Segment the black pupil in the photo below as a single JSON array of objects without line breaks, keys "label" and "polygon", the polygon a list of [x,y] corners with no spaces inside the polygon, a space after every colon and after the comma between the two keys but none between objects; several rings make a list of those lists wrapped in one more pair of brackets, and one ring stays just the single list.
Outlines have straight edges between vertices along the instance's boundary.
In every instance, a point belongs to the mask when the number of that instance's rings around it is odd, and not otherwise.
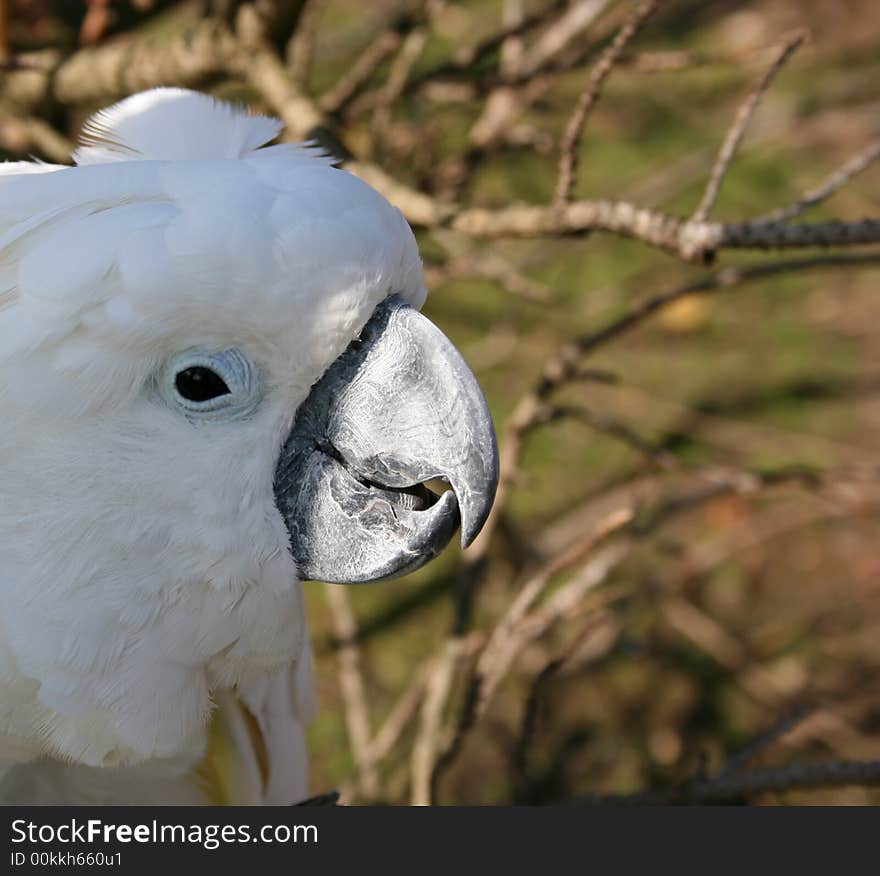
[{"label": "black pupil", "polygon": [[214,371],[204,366],[193,366],[178,373],[175,380],[176,387],[181,396],[193,402],[205,402],[230,393],[229,388],[221,377]]}]

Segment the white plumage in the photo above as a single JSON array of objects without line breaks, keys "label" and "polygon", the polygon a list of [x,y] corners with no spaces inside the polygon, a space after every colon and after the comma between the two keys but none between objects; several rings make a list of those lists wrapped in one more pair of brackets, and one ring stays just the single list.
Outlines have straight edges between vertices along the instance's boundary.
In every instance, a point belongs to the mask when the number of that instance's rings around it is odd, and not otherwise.
[{"label": "white plumage", "polygon": [[[420,307],[425,294],[416,243],[402,216],[378,194],[307,145],[263,145],[279,134],[280,124],[184,90],[160,89],[133,96],[89,120],[73,168],[15,162],[1,169],[0,182],[0,768],[0,799],[12,801],[291,802],[307,794],[303,727],[313,708],[313,683],[303,598],[271,489],[275,460],[297,407],[390,291]],[[156,376],[169,358],[189,348],[246,348],[258,367],[265,393],[255,415],[194,428],[156,392]]]}]

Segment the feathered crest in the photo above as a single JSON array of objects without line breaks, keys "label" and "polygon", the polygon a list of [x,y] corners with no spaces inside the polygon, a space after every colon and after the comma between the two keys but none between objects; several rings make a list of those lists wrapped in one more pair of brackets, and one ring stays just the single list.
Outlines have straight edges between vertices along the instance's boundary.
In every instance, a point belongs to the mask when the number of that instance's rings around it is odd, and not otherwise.
[{"label": "feathered crest", "polygon": [[283,126],[279,119],[249,114],[241,109],[203,94],[179,88],[158,88],[134,95],[94,115],[85,123],[80,138],[80,145],[72,155],[78,165],[139,160],[233,159],[245,157],[278,136]]},{"label": "feathered crest", "polygon": [[[267,329],[277,330],[279,302],[306,289],[354,287],[366,277],[383,278],[384,288],[421,290],[420,267],[415,242],[401,215],[373,190],[349,174],[332,168],[333,160],[312,144],[269,144],[283,128],[279,120],[255,115],[190,90],[163,88],[134,95],[90,118],[75,154],[76,167],[20,162],[0,164],[0,365],[83,331],[92,336],[140,337],[143,313],[158,324],[157,314],[176,314],[183,301],[215,309],[220,300],[236,322],[252,318],[255,290],[266,296]],[[326,278],[321,288],[314,279],[319,273]]]}]

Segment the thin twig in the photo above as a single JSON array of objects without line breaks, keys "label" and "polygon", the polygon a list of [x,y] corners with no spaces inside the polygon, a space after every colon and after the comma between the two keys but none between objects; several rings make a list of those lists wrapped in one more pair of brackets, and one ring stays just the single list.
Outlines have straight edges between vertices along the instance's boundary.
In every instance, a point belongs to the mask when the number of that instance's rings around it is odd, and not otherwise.
[{"label": "thin twig", "polygon": [[236,35],[238,42],[237,63],[247,80],[263,97],[287,125],[291,133],[299,139],[306,139],[316,127],[323,125],[324,119],[319,109],[301,87],[293,79],[267,37],[263,22],[250,5],[244,5],[239,10],[236,23]]},{"label": "thin twig", "polygon": [[757,81],[739,109],[719,151],[712,169],[702,198],[692,217],[692,221],[701,222],[707,219],[716,200],[724,177],[737,150],[747,127],[765,92],[776,75],[796,49],[802,44],[806,37],[806,31],[797,31],[785,40],[775,55],[769,67]]},{"label": "thin twig", "polygon": [[[572,367],[568,362],[575,354],[579,357],[589,354],[632,329],[667,306],[684,297],[700,294],[709,294],[786,273],[835,268],[863,267],[880,264],[880,253],[824,255],[748,267],[729,267],[710,274],[694,282],[662,294],[652,296],[635,305],[627,312],[593,333],[587,334],[558,354],[556,361],[547,368],[541,386],[544,395],[552,385],[566,379]],[[551,384],[544,388],[545,381]]]},{"label": "thin twig", "polygon": [[609,0],[575,0],[554,22],[550,23],[530,49],[528,56],[515,72],[516,79],[530,78],[540,71],[547,63],[558,57],[561,52],[581,38],[608,6]]},{"label": "thin twig", "polygon": [[412,30],[403,40],[398,52],[391,65],[386,83],[381,93],[381,97],[375,109],[373,119],[373,128],[377,131],[384,131],[390,122],[392,108],[402,93],[411,72],[427,42],[427,30],[423,27],[419,27]]},{"label": "thin twig", "polygon": [[411,792],[411,804],[419,806],[432,805],[432,775],[440,740],[443,712],[451,690],[456,669],[465,652],[465,637],[454,636],[449,638],[437,658],[427,681],[425,698],[422,705],[420,726],[412,753],[411,764],[412,785]]},{"label": "thin twig", "polygon": [[[622,625],[612,612],[596,604],[586,605],[586,601],[579,606],[581,613],[586,613],[586,620],[564,648],[548,661],[532,682],[524,708],[519,734],[514,748],[512,760],[517,770],[523,778],[528,778],[528,754],[540,721],[542,700],[547,686],[560,675],[575,670],[580,671],[585,665],[598,659],[609,652],[619,638]],[[621,587],[616,588],[606,587],[602,595],[603,606],[607,606],[629,595],[629,588]]]},{"label": "thin twig", "polygon": [[285,53],[290,74],[293,80],[303,87],[307,82],[311,71],[322,9],[321,4],[316,0],[305,0],[303,7],[299,15],[296,28],[288,41]]},{"label": "thin twig", "polygon": [[633,429],[623,422],[607,414],[599,413],[583,407],[559,406],[553,408],[553,417],[568,418],[584,424],[593,430],[620,442],[643,457],[653,465],[666,469],[676,468],[677,462],[675,457],[643,438]]},{"label": "thin twig", "polygon": [[370,79],[386,59],[392,55],[400,46],[403,38],[400,30],[391,29],[382,33],[366,47],[362,53],[332,87],[319,98],[318,103],[321,109],[328,114],[341,113],[357,93]]},{"label": "thin twig", "polygon": [[425,688],[427,673],[423,670],[417,672],[413,680],[400,697],[370,744],[370,753],[372,761],[377,763],[386,757],[394,747],[404,732],[417,711]]},{"label": "thin twig", "polygon": [[425,273],[427,285],[432,287],[451,280],[466,277],[481,277],[499,283],[511,293],[524,299],[536,302],[548,302],[551,290],[546,285],[530,278],[497,253],[484,253],[464,253],[451,259],[443,264],[426,266]]},{"label": "thin twig", "polygon": [[611,43],[602,53],[591,71],[586,88],[580,97],[570,118],[561,142],[557,189],[555,198],[557,205],[570,201],[578,164],[578,148],[587,118],[598,100],[604,83],[620,58],[625,47],[638,32],[658,5],[658,0],[645,0],[624,23]]},{"label": "thin twig", "polygon": [[357,627],[346,589],[338,585],[328,584],[323,588],[331,613],[334,635],[338,645],[337,652],[339,683],[344,706],[345,716],[350,745],[356,768],[360,793],[368,799],[375,799],[378,793],[378,781],[370,738],[370,725],[365,684],[360,666],[360,652],[356,642]]},{"label": "thin twig", "polygon": [[777,741],[800,725],[817,710],[818,704],[807,704],[784,716],[774,723],[747,746],[729,758],[718,773],[716,778],[723,779],[746,768],[757,756],[765,751]]},{"label": "thin twig", "polygon": [[520,775],[525,776],[528,770],[528,764],[527,760],[529,748],[538,726],[541,705],[545,690],[565,661],[565,656],[557,656],[549,661],[535,677],[530,687],[524,708],[520,729],[513,755],[514,764]]},{"label": "thin twig", "polygon": [[780,208],[755,219],[755,223],[768,223],[785,222],[800,215],[808,209],[825,200],[869,167],[880,158],[880,139],[859,153],[834,172],[819,186],[807,192],[796,202],[786,207]]}]

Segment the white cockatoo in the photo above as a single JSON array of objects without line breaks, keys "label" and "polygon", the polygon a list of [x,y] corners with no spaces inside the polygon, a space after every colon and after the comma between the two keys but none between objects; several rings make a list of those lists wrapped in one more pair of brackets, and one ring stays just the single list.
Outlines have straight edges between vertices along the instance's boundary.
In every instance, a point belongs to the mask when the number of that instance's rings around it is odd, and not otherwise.
[{"label": "white cockatoo", "polygon": [[[282,125],[190,91],[158,88],[124,100],[87,121],[72,167],[13,162],[0,168],[0,800],[9,803],[291,803],[308,796],[304,727],[314,707],[313,678],[301,581],[362,582],[404,574],[437,555],[460,524],[464,546],[474,538],[490,509],[497,479],[497,450],[489,413],[474,377],[446,337],[418,312],[426,296],[415,238],[400,213],[378,193],[308,145],[270,144]],[[422,483],[444,478],[453,489],[435,497]]]}]

